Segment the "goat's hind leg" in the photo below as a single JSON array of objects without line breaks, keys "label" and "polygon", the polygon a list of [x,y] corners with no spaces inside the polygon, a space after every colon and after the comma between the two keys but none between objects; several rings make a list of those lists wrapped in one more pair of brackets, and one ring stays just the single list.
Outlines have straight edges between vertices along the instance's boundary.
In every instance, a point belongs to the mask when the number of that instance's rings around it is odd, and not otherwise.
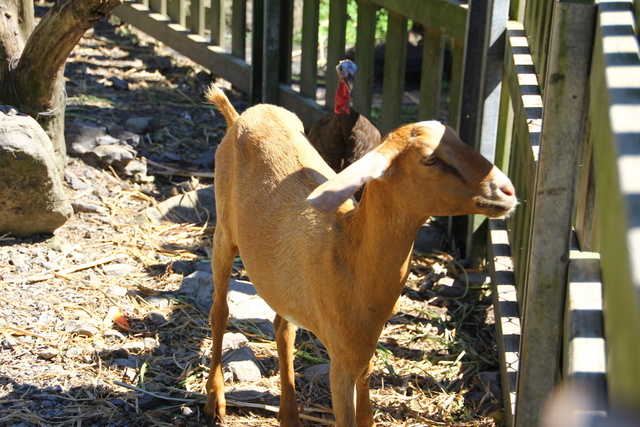
[{"label": "goat's hind leg", "polygon": [[207,401],[204,410],[205,414],[214,422],[222,421],[226,414],[225,388],[222,370],[222,341],[226,328],[229,311],[227,300],[227,295],[230,277],[234,259],[237,253],[237,248],[230,238],[229,234],[222,226],[218,226],[214,235],[212,262],[214,285],[213,304],[210,314],[210,320],[212,332],[212,346],[210,372],[206,385]]},{"label": "goat's hind leg", "polygon": [[302,427],[296,402],[295,383],[295,376],[293,364],[293,359],[295,335],[295,326],[277,314],[274,320],[274,325],[276,333],[276,340],[279,359],[281,388],[280,408],[278,418],[283,427]]}]

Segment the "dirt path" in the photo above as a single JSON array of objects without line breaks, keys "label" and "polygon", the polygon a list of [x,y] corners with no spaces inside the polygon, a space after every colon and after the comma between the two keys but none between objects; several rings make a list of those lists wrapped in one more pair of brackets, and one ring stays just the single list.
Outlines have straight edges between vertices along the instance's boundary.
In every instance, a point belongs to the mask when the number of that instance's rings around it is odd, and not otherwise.
[{"label": "dirt path", "polygon": [[[214,148],[225,129],[221,116],[202,102],[202,90],[211,78],[187,59],[128,27],[103,23],[87,35],[73,52],[67,67],[67,123],[125,126],[131,118],[150,118],[136,147],[139,156],[152,160],[149,172],[154,182],[132,183],[108,169],[90,166],[76,158],[70,158],[66,172],[69,196],[76,204],[76,214],[53,235],[24,239],[0,236],[0,426],[98,426],[201,425],[201,396],[208,371],[209,332],[207,317],[179,292],[183,278],[194,271],[210,269],[210,242],[212,229],[205,224],[151,224],[141,212],[173,194],[210,185],[209,179],[181,176],[212,172]],[[502,417],[489,290],[483,272],[464,272],[449,255],[415,257],[413,272],[404,293],[400,312],[391,319],[380,340],[372,383],[376,420],[382,426],[450,425],[455,426],[500,426]],[[234,323],[229,329],[244,333],[262,366],[263,378],[252,384],[240,384],[233,397],[259,408],[231,407],[227,425],[277,425],[276,415],[266,405],[277,405],[279,393],[275,342],[256,333],[251,324]],[[314,365],[322,372],[328,355],[308,332],[298,333],[299,398],[311,417],[328,417],[329,391],[322,375],[312,380],[301,374]],[[239,95],[233,98],[239,109],[246,107]],[[240,263],[236,275],[244,275]]]}]

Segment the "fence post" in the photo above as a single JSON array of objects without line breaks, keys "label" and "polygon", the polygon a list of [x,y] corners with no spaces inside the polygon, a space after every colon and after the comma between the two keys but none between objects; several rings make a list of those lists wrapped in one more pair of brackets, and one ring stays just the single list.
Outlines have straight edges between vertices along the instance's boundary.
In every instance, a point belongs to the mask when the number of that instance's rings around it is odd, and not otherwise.
[{"label": "fence post", "polygon": [[516,411],[516,426],[539,426],[541,408],[559,379],[562,349],[563,315],[573,216],[575,187],[580,149],[585,137],[588,100],[588,87],[595,14],[593,2],[578,3],[565,0],[555,0],[547,64],[541,140],[533,201],[529,256],[524,287],[523,318],[523,329],[520,353],[520,374],[518,380],[518,401]]},{"label": "fence post", "polygon": [[[479,151],[484,157],[493,162],[495,158],[500,110],[502,75],[508,8],[509,4],[508,0],[471,0],[467,22],[467,33],[465,47],[465,55],[464,74],[459,131],[461,139]],[[480,216],[469,216],[467,220],[466,245],[465,259],[471,260],[474,233],[485,223],[485,218]]]}]

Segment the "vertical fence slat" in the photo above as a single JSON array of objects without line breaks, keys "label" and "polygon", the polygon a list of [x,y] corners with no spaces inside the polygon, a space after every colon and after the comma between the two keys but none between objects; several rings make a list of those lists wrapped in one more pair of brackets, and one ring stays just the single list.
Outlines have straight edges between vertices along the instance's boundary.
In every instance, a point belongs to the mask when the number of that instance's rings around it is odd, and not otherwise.
[{"label": "vertical fence slat", "polygon": [[[599,257],[597,253],[583,252],[576,247],[571,250],[569,266],[565,316],[565,330],[563,358],[563,381],[574,387],[589,391],[595,398],[588,412],[607,411],[606,386],[606,354],[603,324],[603,299]],[[579,416],[584,416],[584,409]]]},{"label": "vertical fence slat", "polygon": [[535,184],[529,255],[527,266],[523,315],[523,337],[521,347],[521,370],[518,382],[519,404],[516,415],[517,426],[539,425],[540,411],[558,380],[562,343],[562,331],[566,282],[569,257],[575,191],[580,145],[585,138],[589,65],[594,17],[594,5],[555,0],[548,56],[549,66],[538,167]]},{"label": "vertical fence slat", "polygon": [[246,18],[247,12],[246,1],[234,1],[232,5],[232,19],[231,28],[232,42],[231,53],[235,56],[243,60],[246,58],[246,42],[247,16]]},{"label": "vertical fence slat", "polygon": [[190,9],[191,14],[190,19],[190,23],[189,27],[191,31],[201,36],[204,36],[205,24],[205,19],[204,0],[191,0]]},{"label": "vertical fence slat", "polygon": [[418,116],[420,120],[435,119],[439,119],[439,115],[442,92],[442,85],[445,49],[445,36],[439,31],[430,27],[425,27],[424,37],[423,58],[421,75],[420,94],[420,103]]},{"label": "vertical fence slat", "polygon": [[187,4],[186,0],[169,0],[169,15],[172,19],[174,21],[181,25],[181,26],[186,27],[186,18]]},{"label": "vertical fence slat", "polygon": [[463,81],[464,65],[464,42],[456,39],[451,39],[452,61],[451,79],[449,100],[449,113],[448,124],[455,129],[459,129],[459,125],[461,102]]},{"label": "vertical fence slat", "polygon": [[358,67],[358,73],[354,83],[353,98],[353,103],[354,109],[365,116],[370,117],[373,96],[374,76],[375,45],[376,9],[369,0],[358,0],[357,30],[356,39],[355,61]]},{"label": "vertical fence slat", "polygon": [[407,25],[407,19],[403,16],[389,11],[388,26],[386,40],[383,85],[383,101],[380,128],[383,134],[387,133],[400,124],[401,120],[402,105],[404,96],[404,83],[406,63]]},{"label": "vertical fence slat", "polygon": [[294,0],[279,0],[280,17],[278,49],[278,63],[279,61],[278,83],[290,84],[291,80],[292,66],[292,60],[291,53],[293,49],[293,26]]},{"label": "vertical fence slat", "polygon": [[278,104],[278,93],[280,73],[280,42],[279,38],[280,34],[280,0],[264,0],[263,37],[262,91],[262,103]]},{"label": "vertical fence slat", "polygon": [[607,377],[611,403],[631,408],[640,408],[640,327],[640,217],[640,107],[640,62],[631,0],[604,0],[599,3],[597,31],[592,68],[591,91],[591,134],[593,139],[597,194],[599,242],[598,249],[601,255],[601,266],[604,289],[605,330],[607,345]]},{"label": "vertical fence slat", "polygon": [[251,71],[251,85],[250,100],[253,104],[262,102],[263,92],[263,83],[264,51],[264,26],[265,0],[253,0],[252,11],[252,45],[251,50],[252,54]]},{"label": "vertical fence slat", "polygon": [[303,6],[303,21],[301,47],[300,92],[303,96],[308,97],[315,100],[317,88],[317,74],[318,44],[319,38],[318,33],[319,11],[319,0],[305,0]]},{"label": "vertical fence slat", "polygon": [[514,264],[510,249],[510,241],[506,221],[502,220],[489,220],[488,256],[491,278],[491,289],[495,314],[496,338],[499,353],[503,403],[507,427],[512,427],[514,423],[517,393],[517,376],[519,368],[519,347],[521,336],[521,324],[515,284]]},{"label": "vertical fence slat", "polygon": [[334,105],[334,94],[337,87],[337,76],[335,68],[340,60],[344,59],[346,34],[347,8],[347,4],[346,0],[333,0],[330,2],[329,19],[329,31],[327,45],[327,56],[326,73],[325,77],[326,81],[326,101],[325,106],[333,111]]},{"label": "vertical fence slat", "polygon": [[211,22],[210,24],[211,44],[216,45],[222,45],[224,40],[225,28],[225,0],[211,0]]},{"label": "vertical fence slat", "polygon": [[157,13],[161,14],[162,15],[167,15],[167,0],[149,0],[150,2],[150,9]]}]

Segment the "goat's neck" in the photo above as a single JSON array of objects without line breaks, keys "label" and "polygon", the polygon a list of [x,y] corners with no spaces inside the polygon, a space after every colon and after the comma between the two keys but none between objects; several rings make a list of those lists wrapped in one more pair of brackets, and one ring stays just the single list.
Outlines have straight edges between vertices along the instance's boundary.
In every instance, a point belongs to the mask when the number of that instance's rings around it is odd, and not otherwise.
[{"label": "goat's neck", "polygon": [[384,310],[388,307],[389,313],[396,298],[401,292],[407,273],[415,236],[422,223],[421,218],[416,218],[403,212],[395,203],[384,183],[374,183],[366,188],[360,203],[353,213],[351,224],[352,239],[349,243],[353,263],[358,266],[358,276],[355,281],[360,286],[367,287],[365,295],[371,295],[371,299],[381,303],[380,309]]}]

